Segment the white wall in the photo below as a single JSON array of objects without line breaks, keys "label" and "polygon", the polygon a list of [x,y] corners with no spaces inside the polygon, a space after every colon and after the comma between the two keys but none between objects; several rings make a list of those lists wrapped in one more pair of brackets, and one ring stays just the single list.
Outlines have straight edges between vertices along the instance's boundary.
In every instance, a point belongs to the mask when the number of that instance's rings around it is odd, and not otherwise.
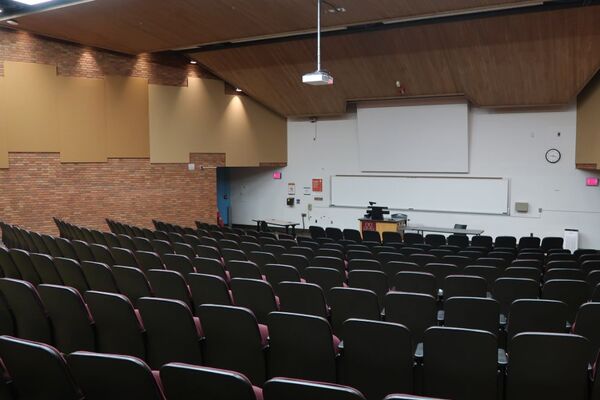
[{"label": "white wall", "polygon": [[[510,204],[511,212],[509,216],[408,211],[410,223],[438,226],[452,226],[456,223],[465,223],[471,228],[482,228],[488,236],[511,235],[562,236],[565,228],[580,229],[580,247],[600,247],[600,187],[585,187],[585,178],[593,174],[575,169],[575,144],[576,112],[575,105],[566,109],[546,112],[508,112],[471,109],[469,115],[470,144],[469,157],[470,172],[459,176],[494,176],[508,178],[510,182]],[[251,224],[252,218],[275,218],[302,222],[301,213],[307,213],[306,226],[313,224],[346,228],[358,228],[357,218],[363,215],[364,209],[329,207],[329,179],[332,174],[360,174],[356,114],[349,114],[342,118],[322,119],[315,123],[305,120],[289,120],[288,125],[288,167],[282,169],[283,180],[272,180],[272,170],[255,168],[233,169],[231,176],[231,191],[233,224]],[[303,186],[311,186],[311,178],[324,178],[323,202],[314,201],[313,196],[303,196]],[[286,205],[288,182],[296,183],[296,198],[300,198],[301,204],[290,207]],[[556,164],[547,163],[544,156],[548,148],[559,148],[563,158]],[[516,213],[513,206],[516,201],[528,202],[530,206],[528,214]],[[312,211],[307,211],[308,203],[313,205]]]}]

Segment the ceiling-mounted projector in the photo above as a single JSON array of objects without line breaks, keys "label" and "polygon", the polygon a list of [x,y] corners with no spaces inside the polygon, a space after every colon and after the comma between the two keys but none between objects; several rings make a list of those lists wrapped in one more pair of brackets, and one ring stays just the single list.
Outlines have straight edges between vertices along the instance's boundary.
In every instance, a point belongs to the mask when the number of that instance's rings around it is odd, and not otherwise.
[{"label": "ceiling-mounted projector", "polygon": [[321,69],[321,4],[322,0],[318,0],[317,3],[317,67],[316,71],[302,75],[302,83],[315,86],[332,85],[333,83],[333,78],[330,73],[326,71]]},{"label": "ceiling-mounted projector", "polygon": [[333,85],[333,78],[327,71],[323,71],[317,70],[317,71],[303,75],[302,78],[302,82],[305,84],[317,86],[326,85]]}]

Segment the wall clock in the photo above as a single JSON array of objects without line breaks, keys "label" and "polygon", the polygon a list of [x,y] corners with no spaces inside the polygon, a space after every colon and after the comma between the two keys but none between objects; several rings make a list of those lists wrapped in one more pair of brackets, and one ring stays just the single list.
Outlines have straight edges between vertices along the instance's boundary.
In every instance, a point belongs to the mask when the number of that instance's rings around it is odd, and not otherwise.
[{"label": "wall clock", "polygon": [[560,161],[561,157],[561,153],[558,149],[552,148],[547,151],[545,155],[546,160],[550,163],[554,164]]}]

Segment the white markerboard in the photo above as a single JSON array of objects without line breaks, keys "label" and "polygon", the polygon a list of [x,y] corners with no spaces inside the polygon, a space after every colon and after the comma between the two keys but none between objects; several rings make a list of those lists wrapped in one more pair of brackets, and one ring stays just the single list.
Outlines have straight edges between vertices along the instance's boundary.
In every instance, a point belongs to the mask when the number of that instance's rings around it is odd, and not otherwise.
[{"label": "white markerboard", "polygon": [[407,172],[440,173],[467,173],[469,169],[468,103],[453,104],[402,106],[372,107],[368,104],[359,105],[357,109],[357,130],[359,142],[359,154],[360,170],[364,172]]},{"label": "white markerboard", "polygon": [[393,209],[472,213],[499,214],[508,214],[508,203],[509,183],[507,179],[497,178],[428,177],[348,175],[336,175],[331,177],[331,206],[359,207],[365,208],[371,200],[382,206],[386,206]]}]

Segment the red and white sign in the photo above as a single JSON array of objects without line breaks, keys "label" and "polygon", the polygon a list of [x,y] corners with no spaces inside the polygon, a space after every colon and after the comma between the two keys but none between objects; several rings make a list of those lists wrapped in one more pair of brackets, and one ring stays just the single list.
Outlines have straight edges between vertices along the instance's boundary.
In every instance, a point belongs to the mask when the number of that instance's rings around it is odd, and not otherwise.
[{"label": "red and white sign", "polygon": [[313,178],[312,181],[312,191],[315,192],[322,192],[323,190],[323,179],[319,178]]},{"label": "red and white sign", "polygon": [[362,231],[376,231],[376,223],[372,221],[363,221],[365,220],[361,221],[362,227],[361,225]]}]

